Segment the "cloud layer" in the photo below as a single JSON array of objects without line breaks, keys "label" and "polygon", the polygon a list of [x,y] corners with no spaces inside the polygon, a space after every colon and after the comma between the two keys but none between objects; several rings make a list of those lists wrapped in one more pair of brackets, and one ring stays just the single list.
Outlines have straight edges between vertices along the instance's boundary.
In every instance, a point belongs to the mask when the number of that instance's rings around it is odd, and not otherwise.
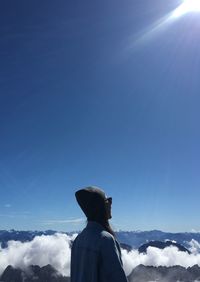
[{"label": "cloud layer", "polygon": [[129,254],[126,250],[122,250],[122,254],[124,263],[124,268],[127,275],[129,275],[131,272],[137,265],[142,264],[146,266],[164,266],[171,267],[169,266],[179,265],[187,268],[197,264],[200,266],[200,255],[199,251],[200,249],[200,245],[197,241],[193,240],[189,243],[190,247],[191,254],[184,252],[179,251],[177,247],[171,246],[164,249],[160,249],[153,247],[148,247],[147,252],[146,254],[140,253],[136,250],[132,250]]},{"label": "cloud layer", "polygon": [[0,248],[0,275],[9,264],[15,267],[19,267],[25,269],[30,265],[38,265],[41,267],[50,264],[58,270],[62,275],[66,276],[70,276],[70,253],[71,255],[70,246],[70,240],[75,238],[76,234],[70,237],[65,234],[56,233],[55,235],[47,236],[44,235],[40,236],[36,236],[32,241],[23,243],[19,241],[8,241],[8,247],[4,249]]},{"label": "cloud layer", "polygon": [[[8,247],[4,249],[0,247],[0,276],[8,265],[11,265],[25,269],[30,265],[38,265],[41,267],[50,264],[60,272],[63,276],[70,276],[70,255],[71,257],[70,242],[78,235],[76,234],[69,236],[65,234],[57,233],[53,235],[48,235],[36,236],[32,241],[23,243],[18,241],[8,241]],[[140,254],[136,249],[129,252],[122,250],[122,257],[126,274],[129,275],[133,269],[139,264],[157,266],[167,266],[180,265],[184,267],[188,267],[197,264],[200,266],[200,245],[197,241],[193,240],[189,243],[191,254],[181,252],[175,247],[168,247],[162,250],[150,246],[147,250],[147,254]]]}]

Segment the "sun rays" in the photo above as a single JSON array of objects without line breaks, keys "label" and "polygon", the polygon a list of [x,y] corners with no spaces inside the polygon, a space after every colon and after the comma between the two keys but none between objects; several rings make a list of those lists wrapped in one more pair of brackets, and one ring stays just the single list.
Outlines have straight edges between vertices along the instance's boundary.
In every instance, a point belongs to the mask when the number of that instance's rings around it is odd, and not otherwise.
[{"label": "sun rays", "polygon": [[[140,43],[145,41],[151,38],[155,35],[166,29],[167,27],[185,15],[191,13],[199,13],[200,16],[200,0],[183,0],[181,4],[171,12],[167,14],[161,18],[156,22],[155,22],[150,26],[148,28],[135,42],[136,44],[140,42]],[[132,46],[135,45],[134,43]]]},{"label": "sun rays", "polygon": [[200,0],[186,0],[174,11],[172,16],[175,18],[178,18],[188,13],[195,12],[200,12]]}]

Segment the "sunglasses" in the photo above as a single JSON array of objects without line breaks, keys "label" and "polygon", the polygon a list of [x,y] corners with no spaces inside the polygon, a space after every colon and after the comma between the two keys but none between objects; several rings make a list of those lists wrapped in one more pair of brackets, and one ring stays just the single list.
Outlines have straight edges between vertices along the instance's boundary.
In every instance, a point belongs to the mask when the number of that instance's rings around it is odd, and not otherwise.
[{"label": "sunglasses", "polygon": [[107,197],[105,201],[107,202],[107,200],[109,204],[112,204],[112,197],[109,197],[108,199]]}]

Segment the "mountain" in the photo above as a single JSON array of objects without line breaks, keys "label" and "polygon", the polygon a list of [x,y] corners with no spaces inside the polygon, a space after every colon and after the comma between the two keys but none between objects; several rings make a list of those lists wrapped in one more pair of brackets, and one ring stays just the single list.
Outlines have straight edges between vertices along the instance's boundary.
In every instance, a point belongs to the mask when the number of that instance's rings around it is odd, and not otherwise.
[{"label": "mountain", "polygon": [[147,252],[147,248],[151,246],[151,247],[155,247],[161,249],[163,249],[167,247],[173,246],[177,247],[179,251],[186,252],[189,254],[191,254],[191,252],[186,248],[180,244],[170,241],[164,241],[166,242],[158,241],[151,241],[147,243],[142,245],[138,248],[139,253],[145,253]]},{"label": "mountain", "polygon": [[[162,249],[169,246],[176,246],[180,251],[190,253],[188,249],[190,247],[189,242],[193,239],[200,243],[200,233],[170,233],[154,230],[152,231],[120,231],[115,233],[119,242],[120,242],[121,248],[126,249],[129,253],[133,248],[138,250],[141,253],[145,253],[150,245]],[[186,268],[179,266],[167,267],[161,266],[157,267],[140,265],[133,269],[129,277],[129,282],[150,282],[154,281],[171,282],[180,281],[185,282],[200,281],[200,267],[197,265]],[[0,276],[0,282],[42,282],[48,281],[49,282],[70,282],[70,277],[64,277],[57,272],[50,264],[43,267],[40,267],[36,265],[32,266],[25,270],[8,266]],[[53,235],[57,232],[52,230],[42,231],[30,231],[0,230],[0,247],[6,248],[10,240],[25,242],[32,241],[36,236],[47,235]],[[59,232],[64,234],[71,235],[75,233],[75,232],[66,233],[62,232]],[[197,247],[198,249],[198,242]]]},{"label": "mountain", "polygon": [[[179,266],[167,267],[161,266],[157,267],[140,265],[133,269],[133,270],[128,277],[128,282],[148,282],[152,281],[163,282],[175,282],[179,281],[186,282],[194,282],[200,281],[200,266],[196,265],[186,268]],[[53,282],[70,282],[70,278],[59,275],[57,271],[50,265],[47,265],[43,267],[36,266],[38,265],[31,266],[25,271],[21,269],[17,268],[13,268],[10,264],[5,270],[0,278],[0,282],[46,282],[44,281]]]},{"label": "mountain", "polygon": [[36,265],[32,266],[31,266],[25,271],[19,268],[15,268],[10,265],[4,270],[4,271],[0,278],[0,282],[46,282],[44,281],[53,282],[70,282],[70,278],[69,277],[65,277],[59,274],[51,265],[47,265],[43,267],[40,267]]},{"label": "mountain", "polygon": [[52,230],[42,231],[18,231],[11,229],[13,230],[6,231],[8,230],[0,230],[0,241],[2,249],[7,247],[7,242],[11,240],[19,241],[21,242],[25,242],[33,240],[35,236],[48,235],[52,235],[56,233],[57,232]]},{"label": "mountain", "polygon": [[120,243],[120,247],[123,249],[127,250],[129,253],[132,249],[133,248],[129,245],[125,243]]},{"label": "mountain", "polygon": [[167,240],[171,241],[175,241],[179,244],[180,244],[186,248],[190,247],[188,243],[189,242],[193,239],[200,243],[200,233],[195,233],[191,232],[191,233],[186,232],[178,233],[163,232],[158,230],[154,230],[150,231],[122,231],[116,232],[116,235],[119,242],[122,242],[127,244],[131,246],[132,248],[137,249],[143,244],[152,241],[156,240],[157,241],[167,241]]},{"label": "mountain", "polygon": [[[200,233],[189,233],[185,232],[181,233],[174,233],[164,232],[157,230],[153,230],[151,231],[122,231],[116,232],[116,236],[119,242],[129,245],[133,248],[138,249],[141,245],[149,242],[150,241],[175,241],[180,244],[186,248],[190,247],[188,243],[193,239],[200,243]],[[0,230],[0,242],[2,248],[6,248],[8,240],[14,240],[23,242],[32,241],[35,236],[48,235],[52,235],[58,232],[52,230],[42,231],[23,231],[9,230],[11,231],[4,230]],[[75,232],[59,232],[64,233],[68,235],[72,235],[74,233],[78,233],[77,231]]]},{"label": "mountain", "polygon": [[167,267],[161,266],[157,267],[140,265],[133,269],[133,270],[129,276],[128,277],[129,282],[147,282],[151,281],[162,282],[175,282],[179,281],[184,282],[189,282],[200,281],[200,268],[197,264],[192,267],[185,268],[180,266],[178,266]]}]

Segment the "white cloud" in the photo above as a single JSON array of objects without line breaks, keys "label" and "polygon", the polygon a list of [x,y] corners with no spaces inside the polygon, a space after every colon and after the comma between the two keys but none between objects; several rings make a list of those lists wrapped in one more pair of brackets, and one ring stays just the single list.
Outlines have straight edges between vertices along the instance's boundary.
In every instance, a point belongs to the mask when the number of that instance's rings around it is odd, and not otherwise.
[{"label": "white cloud", "polygon": [[46,225],[63,224],[69,224],[67,223],[74,224],[78,224],[83,222],[86,220],[83,218],[76,218],[78,219],[74,219],[58,220],[49,220],[43,221],[43,224]]},{"label": "white cloud", "polygon": [[0,248],[0,275],[8,265],[12,265],[15,267],[19,267],[25,269],[30,265],[38,265],[41,267],[50,264],[58,270],[62,275],[69,276],[70,272],[70,257],[71,253],[70,248],[70,240],[75,238],[77,234],[75,234],[71,237],[65,234],[58,233],[50,236],[41,235],[43,236],[36,236],[32,241],[23,243],[18,241],[8,241],[8,247],[4,249]]},{"label": "white cloud", "polygon": [[[124,263],[124,268],[127,275],[129,275],[131,272],[133,268],[140,264],[151,266],[164,266],[171,267],[169,266],[179,265],[185,267],[190,267],[196,264],[200,265],[200,253],[197,252],[197,248],[193,247],[194,248],[190,250],[194,252],[190,254],[186,253],[188,252],[183,252],[179,251],[177,247],[173,246],[171,246],[164,249],[160,249],[153,247],[148,247],[147,252],[146,254],[140,253],[136,250],[132,250],[129,254],[126,250],[122,250],[122,256]],[[190,246],[197,246],[198,242],[197,243],[194,239]]]},{"label": "white cloud", "polygon": [[[11,212],[7,210],[7,213],[4,213],[0,214],[0,217],[4,217],[15,218],[28,218],[28,217],[30,218],[29,212],[17,213],[19,212],[13,211]],[[8,213],[9,212],[11,213]]]},{"label": "white cloud", "polygon": [[18,216],[11,214],[0,214],[0,217],[5,217],[12,218],[16,218]]},{"label": "white cloud", "polygon": [[3,206],[6,208],[10,208],[11,206],[11,204],[8,204],[8,203]]},{"label": "white cloud", "polygon": [[[23,243],[18,241],[8,241],[8,247],[4,249],[0,247],[0,275],[7,266],[11,265],[25,269],[30,265],[38,265],[41,267],[50,264],[59,271],[63,276],[70,276],[70,257],[71,259],[70,241],[75,239],[77,235],[76,233],[71,236],[65,234],[57,233],[54,235],[48,235],[36,236],[32,241]],[[175,246],[168,247],[162,250],[154,247],[149,247],[146,254],[140,253],[136,250],[129,252],[122,250],[122,258],[126,275],[129,275],[134,268],[139,264],[157,266],[167,266],[180,265],[184,267],[188,267],[197,264],[200,266],[200,245],[197,241],[193,240],[190,243],[191,254],[184,252],[180,252]]]},{"label": "white cloud", "polygon": [[190,250],[193,254],[197,254],[200,253],[200,243],[193,239],[189,242]]},{"label": "white cloud", "polygon": [[191,233],[200,233],[200,231],[196,230],[197,229],[193,229],[192,228]]}]

